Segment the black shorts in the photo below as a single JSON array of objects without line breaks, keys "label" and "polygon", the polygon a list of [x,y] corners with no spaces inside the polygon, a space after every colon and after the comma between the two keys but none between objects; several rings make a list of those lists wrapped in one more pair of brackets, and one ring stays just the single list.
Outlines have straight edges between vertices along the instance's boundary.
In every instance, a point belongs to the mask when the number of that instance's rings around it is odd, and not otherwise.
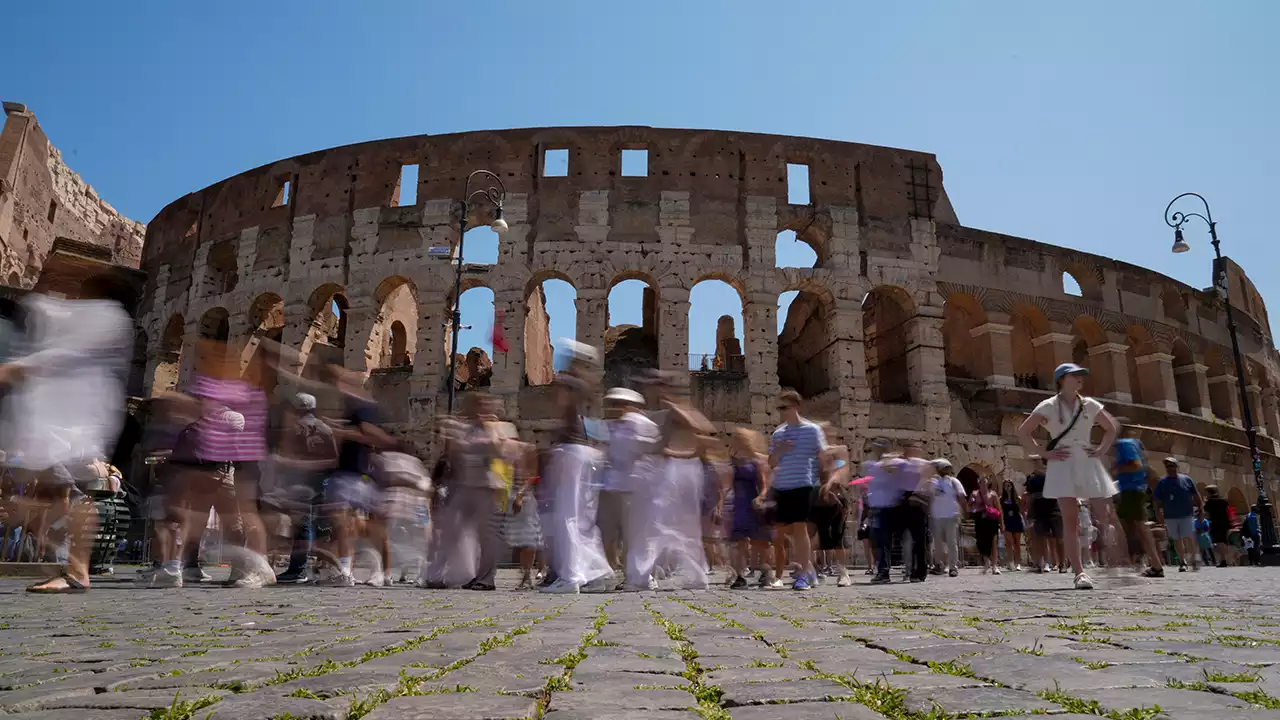
[{"label": "black shorts", "polygon": [[1121,522],[1130,523],[1145,522],[1147,518],[1146,505],[1146,493],[1141,490],[1122,490],[1115,497],[1114,502],[1118,518]]},{"label": "black shorts", "polygon": [[1046,538],[1060,538],[1063,534],[1062,519],[1061,512],[1050,510],[1047,506],[1038,504],[1033,510],[1034,514],[1033,523],[1034,531],[1038,536]]},{"label": "black shorts", "polygon": [[786,490],[773,490],[773,497],[776,504],[774,515],[774,523],[778,525],[786,525],[810,522],[816,494],[816,488],[809,487]]},{"label": "black shorts", "polygon": [[844,548],[845,524],[845,510],[843,505],[819,503],[813,506],[811,514],[812,521],[816,524],[820,550],[838,550]]}]

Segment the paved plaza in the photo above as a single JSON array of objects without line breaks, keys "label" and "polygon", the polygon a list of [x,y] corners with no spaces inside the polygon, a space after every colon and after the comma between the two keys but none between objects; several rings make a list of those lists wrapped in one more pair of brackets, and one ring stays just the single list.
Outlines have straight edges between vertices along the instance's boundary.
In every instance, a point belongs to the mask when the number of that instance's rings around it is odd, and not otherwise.
[{"label": "paved plaza", "polygon": [[[103,580],[86,596],[28,597],[17,579],[0,580],[3,607],[0,711],[25,719],[135,720],[142,717],[253,720],[276,718],[458,719],[544,718],[548,720],[808,719],[909,720],[1036,714],[1099,715],[1135,720],[1160,717],[1223,720],[1280,717],[1280,569],[1235,568],[1176,573],[1161,581],[1098,576],[1099,590],[1069,591],[1070,576],[1012,573],[990,578],[970,569],[958,578],[888,586],[822,587],[813,591],[682,591],[570,596],[510,592],[425,591],[413,587],[351,588],[281,587],[245,592],[205,586],[180,590],[147,590],[126,579]],[[515,587],[515,577],[503,571],[502,587]]]}]

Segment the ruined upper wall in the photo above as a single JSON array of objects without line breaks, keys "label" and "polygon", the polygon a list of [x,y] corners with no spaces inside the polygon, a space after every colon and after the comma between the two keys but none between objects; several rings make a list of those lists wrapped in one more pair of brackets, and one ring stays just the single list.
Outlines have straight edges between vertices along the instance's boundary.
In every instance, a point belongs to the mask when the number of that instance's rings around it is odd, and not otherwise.
[{"label": "ruined upper wall", "polygon": [[6,116],[0,139],[0,277],[7,283],[29,287],[34,284],[56,237],[65,237],[109,249],[115,264],[136,268],[140,264],[145,226],[123,216],[98,196],[94,189],[64,163],[60,152],[48,140],[31,111],[16,103],[3,103]]},{"label": "ruined upper wall", "polygon": [[[570,238],[579,219],[578,201],[583,191],[610,191],[611,240],[650,239],[655,232],[662,192],[686,192],[696,199],[689,222],[703,243],[740,246],[745,197],[774,197],[778,200],[780,228],[830,225],[830,218],[811,217],[812,207],[837,206],[856,207],[873,239],[882,224],[886,235],[899,235],[910,215],[956,221],[943,192],[941,168],[931,154],[844,142],[735,132],[620,127],[614,128],[539,128],[400,138],[340,147],[285,159],[242,173],[184,197],[164,208],[149,225],[146,265],[162,260],[177,268],[199,243],[235,238],[245,228],[258,227],[259,263],[282,264],[294,216],[317,216],[317,251],[341,257],[348,231],[342,219],[356,209],[393,206],[402,165],[419,164],[417,207],[430,198],[459,198],[467,173],[487,167],[501,177],[509,193],[529,196],[529,215],[541,241]],[[787,205],[787,162],[809,165],[810,206]],[[621,149],[648,149],[648,174],[644,177],[621,176]],[[568,150],[568,172],[566,177],[543,177],[545,150]],[[411,211],[401,211],[397,218],[410,226],[422,220]],[[286,181],[291,195],[289,203],[275,204]]]}]

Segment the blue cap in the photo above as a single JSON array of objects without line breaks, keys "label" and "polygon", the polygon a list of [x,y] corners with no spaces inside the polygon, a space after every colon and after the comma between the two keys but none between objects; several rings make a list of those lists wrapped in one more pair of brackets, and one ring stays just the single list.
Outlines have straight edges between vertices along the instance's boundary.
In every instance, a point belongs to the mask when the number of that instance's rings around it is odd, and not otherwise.
[{"label": "blue cap", "polygon": [[1055,384],[1059,383],[1064,376],[1074,374],[1087,375],[1090,373],[1089,369],[1073,363],[1063,363],[1056,368],[1054,372],[1054,380]]}]

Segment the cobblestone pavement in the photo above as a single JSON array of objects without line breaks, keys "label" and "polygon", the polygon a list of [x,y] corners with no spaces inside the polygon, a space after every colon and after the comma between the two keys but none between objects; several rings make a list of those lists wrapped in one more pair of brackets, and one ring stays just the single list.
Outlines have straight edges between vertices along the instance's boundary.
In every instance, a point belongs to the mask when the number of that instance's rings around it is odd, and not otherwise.
[{"label": "cobblestone pavement", "polygon": [[[126,580],[99,582],[87,596],[28,597],[17,580],[0,580],[4,606],[0,637],[0,709],[17,718],[257,720],[271,718],[464,719],[543,718],[547,720],[836,718],[912,720],[1024,714],[1099,715],[1135,720],[1159,717],[1223,720],[1280,717],[1280,569],[1234,569],[1176,573],[1161,581],[1099,577],[1098,591],[1068,591],[1069,575],[1010,574],[989,578],[969,569],[958,578],[887,586],[822,587],[809,592],[752,590],[556,596],[533,593],[296,587],[236,591],[215,587],[147,591]],[[515,579],[504,571],[499,584],[513,588]]]}]

